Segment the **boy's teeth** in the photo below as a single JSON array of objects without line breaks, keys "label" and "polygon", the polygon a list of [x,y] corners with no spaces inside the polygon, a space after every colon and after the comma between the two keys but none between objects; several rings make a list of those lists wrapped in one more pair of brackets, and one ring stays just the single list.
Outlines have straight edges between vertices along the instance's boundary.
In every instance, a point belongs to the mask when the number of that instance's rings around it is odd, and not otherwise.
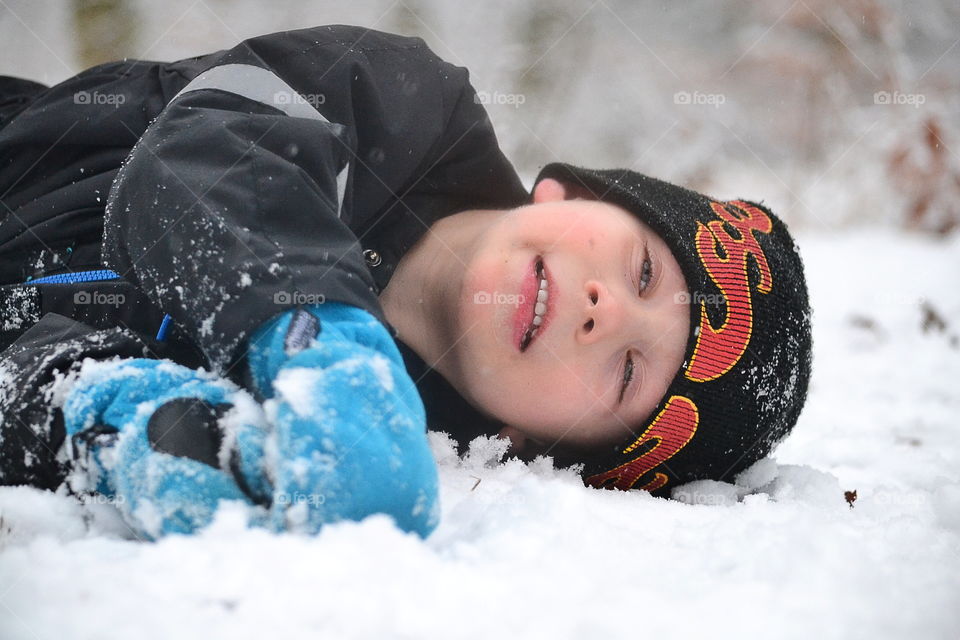
[{"label": "boy's teeth", "polygon": [[523,343],[524,349],[536,333],[537,329],[542,323],[547,310],[546,302],[548,298],[547,285],[546,279],[542,277],[542,263],[538,263],[537,268],[537,275],[541,276],[537,296],[537,301],[534,308],[535,314],[532,321],[532,325],[524,337]]}]

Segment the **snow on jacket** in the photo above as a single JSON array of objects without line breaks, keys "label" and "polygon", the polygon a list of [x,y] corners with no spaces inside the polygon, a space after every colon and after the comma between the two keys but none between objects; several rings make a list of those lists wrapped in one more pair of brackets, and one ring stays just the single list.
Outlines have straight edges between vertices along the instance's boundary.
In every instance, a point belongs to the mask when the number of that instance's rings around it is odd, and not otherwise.
[{"label": "snow on jacket", "polygon": [[[164,342],[153,341],[160,355],[187,362],[190,349],[208,368],[240,380],[244,341],[256,327],[287,308],[324,298],[368,310],[391,330],[377,299],[400,259],[436,219],[469,208],[509,208],[525,202],[529,196],[499,148],[491,125],[465,70],[438,59],[421,40],[349,26],[324,26],[251,38],[231,49],[171,63],[128,60],[97,66],[40,93],[0,129],[0,192],[5,215],[0,222],[0,295],[6,344],[49,310],[102,327],[122,325],[147,335],[156,333],[165,314],[174,322]],[[110,268],[121,277],[95,282],[22,286],[25,281],[55,273]],[[435,374],[425,394],[442,405],[444,427],[469,407]],[[401,343],[400,347],[416,380],[430,369]]]}]

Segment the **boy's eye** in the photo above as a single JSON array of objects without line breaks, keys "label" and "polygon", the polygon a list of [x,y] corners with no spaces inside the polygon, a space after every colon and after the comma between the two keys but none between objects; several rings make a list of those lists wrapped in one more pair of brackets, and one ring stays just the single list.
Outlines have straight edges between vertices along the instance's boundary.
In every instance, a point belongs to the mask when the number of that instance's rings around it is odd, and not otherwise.
[{"label": "boy's eye", "polygon": [[[650,255],[649,252],[643,260],[643,265],[640,270],[640,280],[639,293],[642,295],[647,289],[653,277],[653,265],[650,261]],[[633,358],[630,357],[630,353],[628,350],[626,361],[623,366],[623,384],[620,388],[620,396],[617,400],[617,404],[623,401],[623,395],[627,390],[630,385],[630,381],[633,380]]]},{"label": "boy's eye", "polygon": [[[643,261],[639,276],[639,294],[642,295],[649,285],[652,279],[652,263],[650,259],[648,250],[645,247],[645,252],[646,256]],[[622,402],[623,397],[633,377],[634,364],[629,352],[626,355],[622,379],[623,380],[618,399],[618,405]]]},{"label": "boy's eye", "polygon": [[633,367],[634,369],[633,361],[628,351],[626,358],[624,369],[623,380],[618,399],[618,404],[622,403],[623,396],[631,381],[633,376]]},{"label": "boy's eye", "polygon": [[649,285],[652,278],[652,265],[648,256],[643,262],[642,268],[640,274],[640,278],[639,293],[642,294]]}]

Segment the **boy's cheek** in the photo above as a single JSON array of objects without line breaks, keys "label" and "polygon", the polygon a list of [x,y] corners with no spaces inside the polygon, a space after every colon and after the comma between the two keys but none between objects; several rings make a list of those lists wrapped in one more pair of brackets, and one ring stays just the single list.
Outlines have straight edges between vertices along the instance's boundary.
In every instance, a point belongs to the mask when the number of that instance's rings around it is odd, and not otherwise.
[{"label": "boy's cheek", "polygon": [[485,352],[493,345],[495,352],[475,354],[483,360],[489,357],[500,358],[510,356],[514,320],[519,304],[519,284],[513,284],[505,264],[501,262],[489,261],[472,265],[465,276],[459,300],[460,307],[459,311],[460,323],[464,330],[476,331],[481,339],[477,341],[469,341],[471,345],[481,345]]}]

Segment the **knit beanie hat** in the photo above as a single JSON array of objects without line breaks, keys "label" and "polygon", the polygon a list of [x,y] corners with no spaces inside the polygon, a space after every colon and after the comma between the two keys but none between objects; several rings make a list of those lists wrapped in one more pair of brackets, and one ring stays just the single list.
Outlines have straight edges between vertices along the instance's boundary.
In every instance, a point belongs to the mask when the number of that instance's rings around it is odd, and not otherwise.
[{"label": "knit beanie hat", "polygon": [[646,490],[662,496],[679,484],[698,479],[727,480],[770,452],[794,427],[805,401],[811,368],[811,313],[800,254],[784,223],[763,205],[743,200],[717,201],[690,190],[627,170],[592,170],[556,163],[545,166],[535,182],[548,178],[588,189],[598,200],[618,205],[647,224],[663,239],[680,265],[690,296],[691,329],[682,365],[660,402],[643,424],[633,426],[633,435],[614,446],[594,450],[580,458],[584,483],[598,487]]}]

